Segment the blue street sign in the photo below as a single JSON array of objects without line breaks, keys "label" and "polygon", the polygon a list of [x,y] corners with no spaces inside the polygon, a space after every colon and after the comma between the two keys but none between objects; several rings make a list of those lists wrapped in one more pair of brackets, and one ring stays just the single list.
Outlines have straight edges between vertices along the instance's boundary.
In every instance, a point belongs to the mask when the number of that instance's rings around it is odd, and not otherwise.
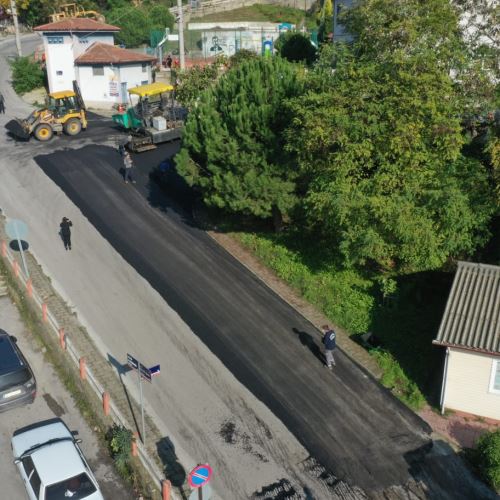
[{"label": "blue street sign", "polygon": [[152,381],[152,377],[150,372],[148,368],[141,364],[140,367],[140,371],[142,378],[150,382]]},{"label": "blue street sign", "polygon": [[[131,354],[127,353],[127,362],[130,367],[136,371],[140,365],[140,374],[143,379],[152,382],[152,374],[150,370],[136,359]],[[160,365],[157,365],[152,368],[159,373],[160,369]]]},{"label": "blue street sign", "polygon": [[28,227],[26,223],[20,220],[16,219],[9,219],[6,224],[5,227],[6,232],[9,237],[16,240],[20,239],[25,240],[28,234]]},{"label": "blue street sign", "polygon": [[149,368],[149,371],[152,376],[155,376],[160,374],[160,366],[159,364]]},{"label": "blue street sign", "polygon": [[134,369],[137,369],[138,367],[138,362],[136,358],[135,358],[131,355],[127,353],[127,362],[130,367]]}]

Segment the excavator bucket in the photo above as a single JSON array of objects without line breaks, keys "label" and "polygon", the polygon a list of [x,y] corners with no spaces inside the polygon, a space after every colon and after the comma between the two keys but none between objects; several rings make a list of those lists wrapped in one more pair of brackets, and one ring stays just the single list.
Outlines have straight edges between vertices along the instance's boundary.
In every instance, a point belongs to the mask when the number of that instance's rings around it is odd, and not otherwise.
[{"label": "excavator bucket", "polygon": [[17,119],[13,119],[8,122],[5,127],[9,133],[19,139],[24,140],[30,140],[30,133],[26,125],[24,120]]}]

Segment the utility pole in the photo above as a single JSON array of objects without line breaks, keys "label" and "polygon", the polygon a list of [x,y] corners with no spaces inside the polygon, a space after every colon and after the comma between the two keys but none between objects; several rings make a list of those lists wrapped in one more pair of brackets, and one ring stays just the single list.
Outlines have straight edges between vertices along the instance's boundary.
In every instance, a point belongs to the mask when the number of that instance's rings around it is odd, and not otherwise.
[{"label": "utility pole", "polygon": [[15,0],[10,0],[11,10],[11,14],[12,14],[15,32],[15,36],[16,44],[18,55],[20,58],[22,55],[22,51],[20,38],[18,21],[17,14],[17,9],[15,4]]},{"label": "utility pole", "polygon": [[184,42],[184,32],[183,34],[184,29],[183,14],[182,0],[177,0],[178,12],[178,19],[177,19],[179,35],[179,55],[180,69],[183,70],[185,69],[185,65]]}]

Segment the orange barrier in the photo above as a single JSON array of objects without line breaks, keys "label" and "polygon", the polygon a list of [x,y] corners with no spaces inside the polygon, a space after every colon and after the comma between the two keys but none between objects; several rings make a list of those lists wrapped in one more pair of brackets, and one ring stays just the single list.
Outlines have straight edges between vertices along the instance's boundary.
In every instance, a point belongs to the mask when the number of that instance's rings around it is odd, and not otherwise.
[{"label": "orange barrier", "polygon": [[65,329],[61,328],[59,330],[59,340],[61,348],[64,350],[66,349],[66,343],[64,330]]},{"label": "orange barrier", "polygon": [[138,449],[137,445],[138,433],[136,432],[133,433],[132,444],[131,453],[133,457],[137,457],[138,455]]},{"label": "orange barrier", "polygon": [[102,396],[103,406],[103,410],[105,415],[108,416],[110,412],[110,396],[108,392],[104,392]]},{"label": "orange barrier", "polygon": [[162,500],[170,500],[171,496],[171,482],[168,480],[163,480],[162,483]]},{"label": "orange barrier", "polygon": [[16,278],[19,277],[19,266],[16,260],[14,260],[13,263],[13,271]]},{"label": "orange barrier", "polygon": [[48,316],[47,305],[44,301],[44,303],[42,303],[42,320],[43,322],[47,322]]},{"label": "orange barrier", "polygon": [[79,365],[80,379],[82,380],[86,380],[87,376],[86,371],[86,361],[85,357],[81,357],[79,360]]},{"label": "orange barrier", "polygon": [[26,283],[26,288],[28,297],[31,298],[32,298],[33,292],[33,287],[31,278],[29,278]]}]

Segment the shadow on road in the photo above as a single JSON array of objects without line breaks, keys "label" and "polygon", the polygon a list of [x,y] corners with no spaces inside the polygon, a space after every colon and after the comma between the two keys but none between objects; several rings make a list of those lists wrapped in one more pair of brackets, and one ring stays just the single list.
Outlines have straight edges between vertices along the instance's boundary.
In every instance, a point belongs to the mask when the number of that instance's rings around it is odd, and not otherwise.
[{"label": "shadow on road", "polygon": [[156,443],[157,448],[157,452],[161,459],[164,467],[164,474],[171,482],[174,487],[181,487],[184,483],[186,479],[186,472],[182,465],[179,462],[175,452],[175,447],[170,438],[165,437]]},{"label": "shadow on road", "polygon": [[325,364],[325,359],[323,354],[320,348],[316,343],[311,335],[303,331],[301,331],[294,327],[292,330],[298,337],[302,345],[308,348],[313,355],[323,364]]}]

